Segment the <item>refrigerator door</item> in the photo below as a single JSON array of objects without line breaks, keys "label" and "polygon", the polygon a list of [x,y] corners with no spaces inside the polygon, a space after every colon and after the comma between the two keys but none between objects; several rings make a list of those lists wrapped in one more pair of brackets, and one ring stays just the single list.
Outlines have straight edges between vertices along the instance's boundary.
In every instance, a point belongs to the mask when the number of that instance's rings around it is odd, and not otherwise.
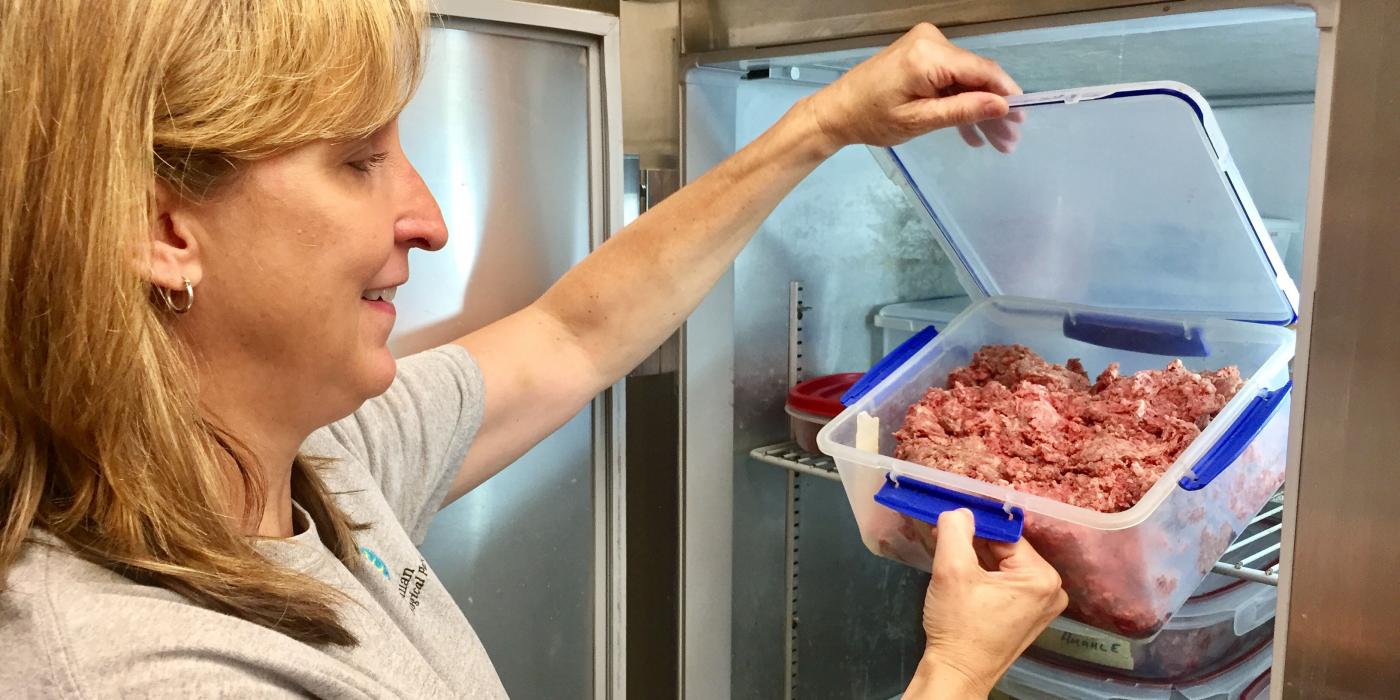
[{"label": "refrigerator door", "polygon": [[[400,356],[442,344],[527,306],[617,227],[622,215],[620,121],[615,97],[616,17],[522,2],[437,2],[424,82],[399,119],[403,147],[441,206],[451,237],[443,251],[411,253],[411,281],[398,292],[399,321],[390,346]],[[441,511],[421,548],[481,638],[512,697],[621,697],[622,655],[610,653],[622,636],[620,580],[621,541],[618,451],[613,449],[616,396],[610,391],[498,476]]]}]

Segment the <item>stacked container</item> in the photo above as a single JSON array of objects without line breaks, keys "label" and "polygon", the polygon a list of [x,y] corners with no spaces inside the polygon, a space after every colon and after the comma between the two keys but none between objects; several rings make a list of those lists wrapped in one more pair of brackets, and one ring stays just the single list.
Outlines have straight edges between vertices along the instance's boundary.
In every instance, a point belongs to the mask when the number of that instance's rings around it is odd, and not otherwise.
[{"label": "stacked container", "polygon": [[[936,232],[974,302],[940,332],[920,331],[880,362],[842,400],[848,407],[818,434],[818,446],[836,462],[864,542],[875,553],[927,570],[932,562],[932,542],[915,520],[932,523],[942,511],[963,507],[973,510],[979,537],[1013,541],[1023,534],[1060,572],[1070,599],[1067,617],[1129,639],[1144,639],[1158,632],[1205,578],[1212,565],[1283,481],[1293,335],[1281,326],[1295,321],[1297,293],[1236,171],[1204,99],[1177,83],[1145,83],[1020,96],[1010,101],[1023,118],[1021,141],[1011,155],[966,147],[955,133],[940,131],[876,154],[891,176],[908,190]],[[1101,513],[898,459],[895,437],[909,407],[987,344],[1023,344],[1053,363],[1079,357],[1092,374],[1116,361],[1124,374],[1165,366],[1175,358],[1197,372],[1236,364],[1245,384],[1136,505],[1118,513]]]},{"label": "stacked container", "polygon": [[798,383],[789,390],[785,407],[793,437],[800,448],[811,453],[817,453],[816,436],[819,430],[828,423],[844,409],[839,398],[861,378],[861,373],[844,373],[818,377]]},{"label": "stacked container", "polygon": [[1272,664],[1272,644],[1267,642],[1251,650],[1250,654],[1225,668],[1169,684],[1141,681],[1109,673],[1091,673],[1024,658],[1017,661],[998,683],[995,691],[989,698],[1029,700],[1240,700],[1257,696],[1262,686],[1267,694],[1268,679]]},{"label": "stacked container", "polygon": [[1127,640],[1063,619],[1056,619],[1026,652],[1028,657],[1086,671],[1110,672],[1121,677],[1168,683],[1180,683],[1234,662],[1243,654],[1272,639],[1277,590],[1274,586],[1240,581],[1241,585],[1190,599],[1151,640]]},{"label": "stacked container", "polygon": [[967,296],[957,296],[892,304],[881,308],[874,317],[874,325],[882,330],[884,354],[888,354],[919,332],[931,326],[939,332],[971,303]]}]

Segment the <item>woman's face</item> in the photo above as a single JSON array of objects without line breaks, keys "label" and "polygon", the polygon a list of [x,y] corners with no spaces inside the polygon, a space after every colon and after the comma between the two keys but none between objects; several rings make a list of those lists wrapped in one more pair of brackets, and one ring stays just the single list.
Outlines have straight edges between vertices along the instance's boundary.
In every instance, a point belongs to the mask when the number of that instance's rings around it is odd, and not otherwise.
[{"label": "woman's face", "polygon": [[409,278],[408,253],[411,248],[440,249],[446,242],[447,232],[436,202],[401,150],[396,122],[363,140],[346,143],[315,143],[247,166],[233,183],[213,199],[193,206],[193,217],[202,233],[197,237],[199,277],[193,311],[177,320],[176,329],[196,351],[205,401],[242,406],[308,431],[342,417],[390,386],[396,366],[385,344],[396,317],[391,294]]}]

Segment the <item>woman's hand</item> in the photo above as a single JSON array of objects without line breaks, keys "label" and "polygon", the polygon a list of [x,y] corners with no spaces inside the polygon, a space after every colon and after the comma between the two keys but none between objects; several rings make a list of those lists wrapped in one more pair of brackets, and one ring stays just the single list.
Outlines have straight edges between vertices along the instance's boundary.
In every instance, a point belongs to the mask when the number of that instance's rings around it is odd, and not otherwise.
[{"label": "woman's hand", "polygon": [[1022,93],[1017,83],[993,61],[952,45],[934,25],[923,23],[807,100],[807,108],[829,142],[831,151],[857,143],[889,147],[936,129],[956,125],[968,145],[981,146],[984,138],[1000,151],[1009,152],[1017,138],[1021,113],[1009,113],[1005,96]]},{"label": "woman's hand", "polygon": [[1023,538],[1014,544],[973,539],[973,517],[967,509],[943,513],[939,518],[932,576],[924,607],[926,651],[905,698],[985,698],[997,681],[1043,629],[1066,608],[1067,598],[1058,575]]}]

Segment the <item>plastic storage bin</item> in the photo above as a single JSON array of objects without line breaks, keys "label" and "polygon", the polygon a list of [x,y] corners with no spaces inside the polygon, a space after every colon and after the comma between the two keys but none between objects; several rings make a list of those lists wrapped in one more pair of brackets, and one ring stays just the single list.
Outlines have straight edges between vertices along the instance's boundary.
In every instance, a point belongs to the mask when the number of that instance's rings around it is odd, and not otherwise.
[{"label": "plastic storage bin", "polygon": [[813,378],[799,383],[789,390],[785,410],[788,415],[793,436],[799,447],[811,453],[817,453],[816,436],[819,430],[829,422],[845,408],[839,398],[846,392],[862,377],[862,373],[844,373]]},{"label": "plastic storage bin", "polygon": [[1026,658],[1019,659],[1002,678],[990,698],[1025,700],[1235,700],[1250,697],[1247,693],[1258,687],[1259,678],[1267,679],[1272,663],[1272,644],[1266,642],[1230,667],[1175,684],[1158,684],[1139,682],[1109,674],[1089,674]]},{"label": "plastic storage bin", "polygon": [[919,331],[931,326],[940,332],[948,323],[970,304],[969,298],[965,296],[951,297],[893,304],[881,308],[874,317],[874,325],[882,330],[884,354],[888,354]]},{"label": "plastic storage bin", "polygon": [[[876,154],[887,170],[919,203],[975,302],[940,333],[921,331],[875,366],[844,398],[847,409],[818,433],[818,447],[835,459],[864,542],[873,552],[927,570],[931,564],[931,540],[914,519],[933,523],[942,511],[963,507],[973,510],[979,536],[1010,541],[1024,535],[1060,572],[1071,601],[1065,616],[1133,640],[1155,635],[1205,578],[1211,566],[1282,482],[1294,335],[1280,326],[1295,321],[1297,294],[1235,170],[1204,100],[1180,83],[1149,83],[1027,95],[1011,100],[1025,115],[1021,141],[1011,156],[964,146],[956,134],[938,132]],[[1245,385],[1134,507],[1113,514],[1092,511],[894,458],[895,436],[910,406],[984,345],[1022,343],[1054,363],[1078,357],[1092,373],[1115,361],[1125,373],[1164,366],[1178,357],[1193,371],[1238,365]]]},{"label": "plastic storage bin", "polygon": [[1243,585],[1191,598],[1152,639],[1144,641],[1125,640],[1062,618],[1054,621],[1026,652],[1028,657],[1086,670],[1117,673],[1124,677],[1175,683],[1210,672],[1236,661],[1241,656],[1272,638],[1278,588],[1264,584],[1239,582]]},{"label": "plastic storage bin", "polygon": [[1266,325],[1207,319],[1174,328],[1201,341],[1209,355],[1183,358],[1189,368],[1201,370],[1234,363],[1248,379],[1236,396],[1133,508],[1117,513],[1096,512],[894,458],[894,431],[901,426],[907,409],[931,386],[943,386],[949,371],[966,364],[976,350],[987,344],[1023,343],[1055,363],[1079,356],[1087,367],[1101,368],[1111,361],[1120,362],[1125,373],[1164,365],[1175,356],[1106,348],[1066,335],[1082,322],[1144,324],[1144,317],[1112,317],[1080,307],[1011,298],[992,298],[977,303],[826,426],[818,435],[820,450],[834,457],[865,543],[873,552],[928,570],[932,562],[929,542],[905,516],[932,522],[945,509],[972,507],[980,536],[1014,540],[1021,531],[1060,573],[1071,601],[1066,616],[1132,639],[1153,635],[1203,580],[1213,564],[1281,483],[1285,464],[1289,394],[1287,362],[1293,353],[1292,333]]},{"label": "plastic storage bin", "polygon": [[[1220,561],[1232,564],[1253,560],[1266,550],[1273,550],[1275,556],[1263,561],[1252,561],[1251,565],[1260,568],[1267,569],[1279,563],[1277,553],[1280,545],[1281,511],[1281,500],[1277,501],[1271,498],[1262,510],[1273,512],[1272,517],[1263,521],[1255,520],[1236,540],[1247,540],[1241,546],[1221,557]],[[1211,572],[1193,593],[1193,600],[1224,589],[1244,586],[1248,582],[1236,577]]]}]

